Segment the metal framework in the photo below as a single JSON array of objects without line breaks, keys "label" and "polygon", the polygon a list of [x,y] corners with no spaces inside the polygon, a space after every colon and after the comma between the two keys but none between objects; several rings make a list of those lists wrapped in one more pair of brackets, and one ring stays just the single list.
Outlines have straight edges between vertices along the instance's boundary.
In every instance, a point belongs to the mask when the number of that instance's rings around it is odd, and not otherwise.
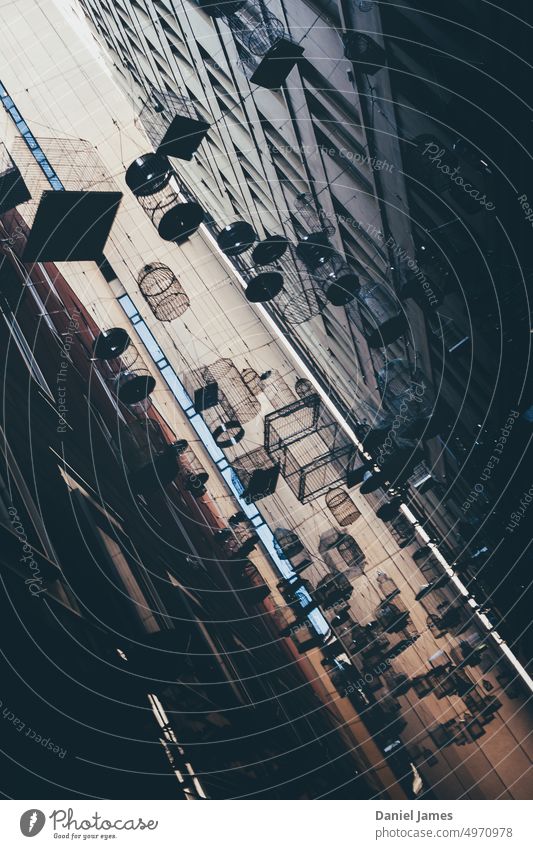
[{"label": "metal framework", "polygon": [[346,479],[347,467],[352,458],[355,448],[329,414],[323,410],[320,398],[315,394],[296,401],[270,414],[265,417],[264,444],[269,454],[281,463],[281,473],[300,502],[305,503],[328,491],[332,486]]},{"label": "metal framework", "polygon": [[348,526],[357,520],[361,514],[348,493],[343,489],[339,487],[328,491],[326,495],[326,505],[332,514],[337,523],[342,527]]},{"label": "metal framework", "polygon": [[190,306],[190,301],[181,284],[170,268],[162,263],[153,263],[144,266],[138,276],[138,283],[140,291],[155,317],[160,321],[169,322],[181,317]]}]

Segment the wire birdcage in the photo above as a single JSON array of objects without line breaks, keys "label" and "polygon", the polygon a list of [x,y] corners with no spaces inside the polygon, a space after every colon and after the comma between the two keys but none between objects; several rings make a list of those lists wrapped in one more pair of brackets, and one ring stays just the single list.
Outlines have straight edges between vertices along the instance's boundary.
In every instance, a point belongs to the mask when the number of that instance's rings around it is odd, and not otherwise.
[{"label": "wire birdcage", "polygon": [[332,514],[337,523],[342,527],[348,526],[354,522],[360,517],[361,513],[355,505],[348,493],[343,488],[335,488],[326,493],[326,505]]},{"label": "wire birdcage", "polygon": [[305,192],[298,195],[295,201],[295,213],[304,226],[308,233],[314,233],[322,231],[326,236],[330,237],[335,234],[336,228],[328,217],[323,211],[310,192]]},{"label": "wire birdcage", "polygon": [[350,317],[354,319],[356,324],[366,339],[368,345],[372,348],[381,348],[393,343],[405,333],[407,328],[407,321],[400,304],[387,289],[377,284],[369,284],[361,287],[357,294],[359,312],[355,309],[350,309]]},{"label": "wire birdcage", "polygon": [[335,420],[322,408],[319,396],[312,395],[286,406],[265,417],[265,447],[270,454],[281,462],[281,473],[300,502],[305,503],[325,493],[335,485],[346,479],[347,469],[356,448],[348,439]]},{"label": "wire birdcage", "polygon": [[286,405],[290,404],[296,400],[296,396],[285,379],[281,375],[278,370],[272,370],[268,376],[261,380],[261,388],[266,397],[273,407],[277,409]]},{"label": "wire birdcage", "polygon": [[260,447],[246,454],[240,455],[233,463],[233,469],[242,488],[241,497],[248,503],[260,500],[273,494],[277,485],[279,474],[279,463],[273,461],[264,449]]},{"label": "wire birdcage", "polygon": [[142,124],[149,139],[157,152],[185,160],[190,160],[209,130],[209,124],[202,120],[190,99],[172,92],[153,89],[148,100],[143,107],[139,115],[139,119]]},{"label": "wire birdcage", "polygon": [[192,202],[183,202],[175,188],[171,184],[167,184],[157,192],[147,195],[137,195],[138,202],[149,217],[163,240],[172,242],[179,245],[187,240],[190,236],[194,234],[204,219],[205,215],[198,203]]},{"label": "wire birdcage", "polygon": [[304,378],[298,378],[295,383],[295,392],[297,396],[301,399],[307,397],[315,392],[314,388],[311,382]]},{"label": "wire birdcage", "polygon": [[185,374],[183,380],[186,390],[192,399],[198,412],[206,411],[220,405],[227,420],[247,423],[257,416],[261,411],[260,403],[245,383],[241,374],[231,359],[225,358]]},{"label": "wire birdcage", "polygon": [[348,572],[351,577],[357,577],[363,574],[366,561],[364,553],[353,537],[345,533],[336,548],[345,564]]},{"label": "wire birdcage", "polygon": [[138,283],[140,291],[155,317],[160,321],[169,322],[181,317],[190,306],[190,301],[185,291],[179,281],[170,268],[161,263],[154,263],[144,266],[138,276]]},{"label": "wire birdcage", "polygon": [[130,343],[124,352],[120,356],[120,358],[123,370],[130,370],[140,356],[138,348],[134,344],[130,342]]},{"label": "wire birdcage", "polygon": [[245,368],[241,373],[242,379],[250,392],[255,396],[257,396],[263,392],[263,386],[260,378],[257,372],[251,368]]},{"label": "wire birdcage", "polygon": [[134,405],[143,403],[147,401],[149,396],[155,388],[156,381],[148,370],[144,369],[138,369],[134,371],[129,371],[125,370],[120,372],[115,379],[115,387],[118,399],[126,405]]},{"label": "wire birdcage", "polygon": [[385,600],[391,599],[399,594],[400,590],[394,580],[388,576],[386,572],[382,571],[378,571],[376,577],[377,582],[379,585],[379,589]]},{"label": "wire birdcage", "polygon": [[202,496],[206,493],[205,484],[209,478],[209,474],[191,447],[187,444],[179,456],[180,469],[183,477],[185,487],[196,499]]},{"label": "wire birdcage", "polygon": [[299,554],[304,550],[304,546],[299,537],[294,531],[286,528],[279,527],[274,530],[273,536],[274,538],[274,545],[278,554],[281,559],[291,559]]},{"label": "wire birdcage", "polygon": [[290,403],[265,416],[264,431],[264,444],[267,451],[272,454],[282,450],[284,446],[302,438],[311,433],[315,432],[319,424],[322,408],[322,403],[319,395],[315,393]]}]

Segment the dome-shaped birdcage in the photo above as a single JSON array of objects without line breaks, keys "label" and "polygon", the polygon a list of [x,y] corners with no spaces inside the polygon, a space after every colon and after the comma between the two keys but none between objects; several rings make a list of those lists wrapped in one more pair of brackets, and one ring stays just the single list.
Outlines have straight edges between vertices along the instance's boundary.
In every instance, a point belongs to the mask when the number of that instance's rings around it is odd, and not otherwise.
[{"label": "dome-shaped birdcage", "polygon": [[152,375],[145,369],[138,369],[134,371],[121,371],[115,379],[115,383],[117,396],[120,401],[128,405],[133,405],[145,401],[155,388],[156,382]]},{"label": "dome-shaped birdcage", "polygon": [[140,356],[138,348],[134,344],[130,342],[130,343],[124,352],[120,356],[121,364],[123,370],[130,370]]},{"label": "dome-shaped birdcage", "polygon": [[335,234],[336,228],[317,202],[315,200],[312,194],[307,191],[298,195],[295,201],[295,212],[309,233],[323,232],[328,238]]},{"label": "dome-shaped birdcage", "polygon": [[131,340],[129,335],[125,329],[119,327],[115,327],[100,333],[96,338],[93,344],[93,356],[97,359],[109,360],[122,356],[130,344]]},{"label": "dome-shaped birdcage", "polygon": [[340,487],[331,490],[327,493],[325,498],[327,506],[336,521],[341,527],[345,527],[351,524],[357,520],[361,514],[360,512],[347,492]]},{"label": "dome-shaped birdcage", "polygon": [[147,196],[138,196],[138,201],[157,229],[159,234],[162,239],[179,245],[188,240],[197,230],[204,220],[205,213],[197,202],[183,202],[178,194],[171,185],[167,185],[160,191]]},{"label": "dome-shaped birdcage", "polygon": [[236,221],[222,229],[217,236],[217,243],[220,249],[228,256],[237,256],[248,250],[258,238],[252,226],[248,222],[242,221]]},{"label": "dome-shaped birdcage", "polygon": [[274,308],[287,323],[296,325],[304,323],[319,315],[325,307],[326,299],[319,287],[303,266],[297,255],[297,249],[290,249],[291,261],[284,264],[284,284],[283,288],[272,301]]},{"label": "dome-shaped birdcage", "polygon": [[257,266],[262,266],[269,265],[277,261],[286,253],[289,243],[286,237],[278,235],[272,235],[257,244],[253,250],[251,256],[252,262]]},{"label": "dome-shaped birdcage", "polygon": [[295,389],[296,395],[300,398],[304,398],[314,393],[314,388],[312,384],[308,379],[302,378],[298,378],[295,383]]},{"label": "dome-shaped birdcage", "polygon": [[181,317],[190,306],[190,301],[185,291],[179,281],[170,268],[160,263],[155,263],[144,266],[138,277],[139,289],[156,318],[161,321],[169,322]]},{"label": "dome-shaped birdcage", "polygon": [[251,393],[256,396],[262,393],[263,387],[260,377],[256,371],[252,368],[246,368],[241,373],[241,378]]},{"label": "dome-shaped birdcage", "polygon": [[126,172],[125,178],[128,186],[133,193],[137,198],[146,197],[159,192],[169,183],[172,175],[172,168],[166,156],[153,153],[149,153],[139,157],[131,163]]}]

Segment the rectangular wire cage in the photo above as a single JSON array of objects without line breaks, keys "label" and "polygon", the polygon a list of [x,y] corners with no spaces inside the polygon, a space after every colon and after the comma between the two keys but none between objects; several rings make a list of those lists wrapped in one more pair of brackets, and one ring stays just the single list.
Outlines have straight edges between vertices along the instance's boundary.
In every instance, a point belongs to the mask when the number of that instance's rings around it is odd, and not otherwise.
[{"label": "rectangular wire cage", "polygon": [[315,433],[312,433],[298,441],[284,447],[281,460],[281,472],[285,480],[300,502],[306,503],[319,497],[336,484],[345,481],[348,467],[355,448],[339,430],[337,425],[333,423]]},{"label": "rectangular wire cage", "polygon": [[348,467],[356,449],[322,405],[320,397],[315,393],[290,404],[265,417],[265,448],[269,454],[280,462],[281,472],[287,483],[300,502],[305,503],[319,497],[336,484],[345,481]]},{"label": "rectangular wire cage", "polygon": [[247,503],[260,500],[273,494],[277,485],[280,469],[279,462],[275,462],[261,446],[246,454],[240,455],[233,463],[233,469],[238,481],[243,488],[242,497]]},{"label": "rectangular wire cage", "polygon": [[320,397],[315,393],[302,399],[292,402],[265,416],[264,425],[264,446],[268,453],[274,456],[278,453],[281,453],[285,446],[302,439],[309,434],[316,432],[319,422],[322,407]]}]

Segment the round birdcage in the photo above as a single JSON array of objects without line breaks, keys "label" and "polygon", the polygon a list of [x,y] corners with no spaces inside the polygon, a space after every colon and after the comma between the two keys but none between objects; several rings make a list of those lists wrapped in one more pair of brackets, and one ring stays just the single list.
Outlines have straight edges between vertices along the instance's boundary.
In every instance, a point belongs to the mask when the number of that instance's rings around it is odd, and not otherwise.
[{"label": "round birdcage", "polygon": [[241,34],[241,38],[246,48],[254,55],[262,56],[268,52],[276,42],[283,38],[285,31],[282,22],[273,14],[263,9],[261,13],[262,20],[254,29],[249,32]]},{"label": "round birdcage", "polygon": [[170,322],[182,316],[186,311],[190,305],[189,297],[182,291],[168,293],[156,302],[149,302],[150,307],[155,317],[162,322]]},{"label": "round birdcage", "polygon": [[179,281],[170,268],[160,263],[153,263],[144,267],[138,277],[138,283],[140,290],[154,315],[160,321],[169,322],[181,317],[190,305],[190,301],[185,291]]},{"label": "round birdcage", "polygon": [[94,341],[92,350],[94,358],[106,360],[114,359],[121,356],[126,350],[131,342],[129,334],[123,328],[115,327],[99,334]]},{"label": "round birdcage", "polygon": [[248,423],[261,412],[261,405],[244,381],[242,376],[230,358],[222,358],[207,366],[205,370],[211,379],[217,383],[225,399],[229,405],[239,423]]},{"label": "round birdcage", "polygon": [[295,390],[296,394],[299,398],[303,398],[314,393],[314,389],[312,383],[308,380],[304,378],[298,378],[295,383]]},{"label": "round birdcage", "polygon": [[198,203],[192,202],[182,202],[179,196],[170,185],[156,195],[146,198],[138,198],[141,205],[152,221],[160,236],[163,240],[180,244],[184,242],[195,233],[204,220],[205,213]]},{"label": "round birdcage", "polygon": [[279,527],[274,530],[274,545],[278,554],[281,559],[292,559],[304,551],[304,547],[298,535],[293,531],[286,528]]},{"label": "round birdcage", "polygon": [[137,281],[142,295],[147,298],[157,297],[167,292],[177,280],[171,269],[167,266],[158,262],[145,265],[139,274]]},{"label": "round birdcage", "polygon": [[137,198],[148,197],[163,190],[168,184],[172,176],[172,169],[169,160],[163,155],[153,153],[149,153],[139,157],[131,163],[126,172],[125,179],[128,186],[133,193]]},{"label": "round birdcage", "polygon": [[326,495],[326,504],[336,521],[341,527],[345,527],[351,524],[357,520],[361,514],[348,493],[340,487],[329,491]]},{"label": "round birdcage", "polygon": [[325,214],[321,208],[314,199],[312,194],[308,192],[303,192],[296,197],[295,204],[295,210],[299,217],[304,223],[308,231],[315,233],[322,232],[325,236],[330,237],[335,234],[336,229],[329,218]]},{"label": "round birdcage", "polygon": [[365,559],[364,553],[357,543],[354,538],[345,533],[336,548],[345,564],[349,573],[353,576],[362,575],[364,571]]},{"label": "round birdcage", "polygon": [[241,378],[249,390],[253,395],[258,396],[263,390],[262,382],[257,372],[251,368],[246,368],[241,373]]},{"label": "round birdcage", "polygon": [[304,323],[321,314],[325,308],[326,300],[320,291],[311,285],[303,285],[299,288],[293,287],[286,287],[276,299],[275,303],[278,311],[287,323],[297,325]]},{"label": "round birdcage", "polygon": [[128,405],[133,405],[145,401],[155,388],[156,382],[152,375],[145,369],[139,369],[135,371],[121,371],[116,378],[115,382],[118,399],[122,402]]},{"label": "round birdcage", "polygon": [[123,370],[130,370],[135,363],[139,357],[139,351],[134,344],[130,342],[127,348],[120,356],[120,358]]}]

